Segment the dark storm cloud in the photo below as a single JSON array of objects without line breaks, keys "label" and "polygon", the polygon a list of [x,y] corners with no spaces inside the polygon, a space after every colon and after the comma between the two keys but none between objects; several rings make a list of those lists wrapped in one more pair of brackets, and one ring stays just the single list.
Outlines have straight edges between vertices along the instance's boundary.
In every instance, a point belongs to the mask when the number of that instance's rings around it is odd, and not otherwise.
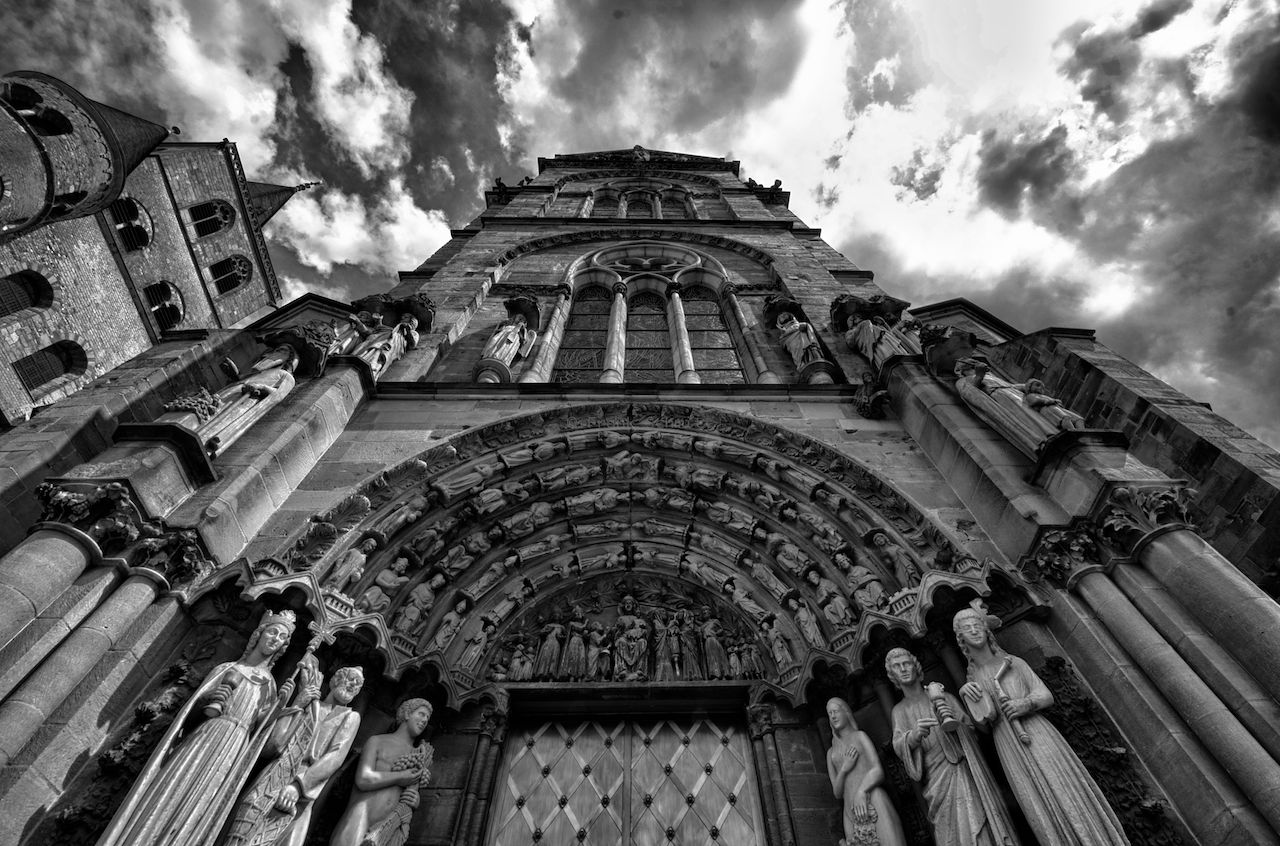
[{"label": "dark storm cloud", "polygon": [[[924,151],[918,148],[906,165],[894,167],[891,172],[890,182],[910,193],[918,200],[926,200],[937,192],[944,168],[940,165],[926,162]],[[905,196],[900,192],[899,197]]]},{"label": "dark storm cloud", "polygon": [[[847,109],[851,118],[873,104],[902,106],[929,80],[912,25],[898,4],[857,0],[843,0],[842,7],[844,22],[854,37],[854,52],[846,72],[848,99]],[[882,64],[892,68],[892,75],[878,71]]]},{"label": "dark storm cloud", "polygon": [[1079,86],[1081,96],[1117,123],[1124,121],[1130,112],[1122,93],[1125,85],[1136,71],[1141,61],[1141,50],[1130,34],[1122,30],[1091,31],[1086,23],[1081,23],[1063,33],[1062,41],[1071,46],[1072,51],[1063,63],[1061,71]]},{"label": "dark storm cloud", "polygon": [[1129,30],[1130,34],[1135,38],[1139,38],[1164,28],[1175,18],[1192,7],[1192,0],[1158,0],[1140,11],[1136,20]]},{"label": "dark storm cloud", "polygon": [[[570,18],[581,47],[570,65],[552,76],[552,90],[566,109],[580,116],[581,142],[595,148],[618,143],[618,132],[640,131],[648,137],[635,139],[641,143],[663,132],[693,133],[714,122],[766,104],[786,92],[802,58],[802,34],[795,15],[799,2],[770,0],[679,2],[620,3],[612,0],[572,3]],[[612,126],[611,117],[618,112],[620,95],[638,84],[661,96],[661,113],[640,116],[639,127]]]},{"label": "dark storm cloud", "polygon": [[984,132],[980,151],[977,179],[983,201],[1009,215],[1018,215],[1025,197],[1037,203],[1046,203],[1073,172],[1075,158],[1067,143],[1067,129],[1057,125],[1042,136],[1021,134],[1010,138],[993,129]]}]

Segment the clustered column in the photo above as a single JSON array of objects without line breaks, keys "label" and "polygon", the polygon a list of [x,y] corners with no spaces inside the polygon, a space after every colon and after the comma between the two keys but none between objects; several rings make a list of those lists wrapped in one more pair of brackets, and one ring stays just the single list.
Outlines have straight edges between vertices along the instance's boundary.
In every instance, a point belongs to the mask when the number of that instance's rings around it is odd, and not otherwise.
[{"label": "clustered column", "polygon": [[737,287],[731,283],[726,283],[720,287],[720,293],[724,306],[732,316],[739,336],[743,341],[756,372],[756,384],[779,384],[781,381],[778,375],[769,368],[755,336],[749,329],[745,314],[736,295]]},{"label": "clustered column", "polygon": [[624,282],[618,282],[613,285],[614,298],[610,313],[604,365],[602,369],[600,383],[623,383],[625,373],[627,306],[626,300],[627,286]]}]

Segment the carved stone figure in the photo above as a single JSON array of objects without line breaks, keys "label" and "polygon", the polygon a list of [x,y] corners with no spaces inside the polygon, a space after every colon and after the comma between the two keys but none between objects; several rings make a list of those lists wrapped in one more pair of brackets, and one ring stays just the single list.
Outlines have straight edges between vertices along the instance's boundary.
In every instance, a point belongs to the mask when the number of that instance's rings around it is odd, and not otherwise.
[{"label": "carved stone figure", "polygon": [[780,601],[788,593],[790,589],[763,560],[760,556],[750,553],[746,553],[750,571],[754,578]]},{"label": "carved stone figure", "polygon": [[600,622],[593,621],[588,624],[586,640],[587,660],[587,679],[594,681],[607,680],[610,668],[606,666],[608,662],[605,653],[608,636]]},{"label": "carved stone figure", "polygon": [[285,709],[275,721],[264,753],[274,758],[243,794],[234,813],[225,844],[229,846],[304,846],[313,804],[328,781],[345,761],[360,725],[360,715],[348,707],[363,685],[364,677],[360,667],[344,667],[335,671],[330,681],[330,691],[323,701],[319,699],[320,673],[309,655],[301,666],[302,686],[313,700],[306,706]]},{"label": "carved stone figure", "polygon": [[730,677],[728,655],[722,640],[722,626],[712,613],[709,607],[703,606],[701,610],[702,620],[699,627],[702,635],[702,651],[706,667],[706,678],[713,679],[721,679]]},{"label": "carved stone figure", "polygon": [[369,738],[360,756],[350,802],[330,839],[330,846],[402,846],[407,838],[411,820],[420,800],[420,791],[429,781],[433,750],[430,744],[416,742],[425,730],[432,713],[432,706],[425,699],[410,699],[401,704],[396,713],[397,723],[392,732]]},{"label": "carved stone figure", "polygon": [[1015,386],[991,374],[988,363],[980,358],[969,357],[958,360],[955,366],[956,390],[968,406],[981,418],[1025,452],[1033,454],[1046,439],[1059,431],[1058,425],[1029,406],[1022,391]]},{"label": "carved stone figure", "polygon": [[[902,648],[894,648],[885,657],[885,668],[889,678],[903,693],[903,698],[892,710],[893,747],[912,779],[923,782],[923,790],[936,842],[969,846],[1017,846],[1019,841],[997,784],[981,756],[973,728],[959,701],[945,691],[936,703],[924,688],[921,665],[914,655]],[[948,719],[951,732],[940,726],[940,719]]]},{"label": "carved stone figure", "polygon": [[815,567],[808,570],[805,575],[806,580],[813,586],[817,595],[819,605],[828,619],[839,629],[850,628],[855,624],[855,619],[847,600],[834,583]]},{"label": "carved stone figure", "polygon": [[672,622],[679,632],[678,650],[680,677],[688,681],[701,680],[707,677],[702,669],[701,652],[701,633],[692,610],[685,608],[676,610]]},{"label": "carved stone figure", "polygon": [[[100,846],[168,846],[175,843],[210,846],[221,829],[266,740],[279,705],[271,667],[287,647],[295,626],[294,612],[266,613],[249,639],[244,655],[237,661],[220,664],[204,680],[178,714],[99,842]],[[310,691],[301,691],[295,707],[304,707]]]},{"label": "carved stone figure", "polygon": [[493,635],[497,627],[490,621],[486,619],[482,621],[480,631],[473,634],[466,640],[466,647],[459,659],[459,666],[466,671],[474,671],[478,666],[480,661],[484,656]]},{"label": "carved stone figure", "polygon": [[357,608],[368,613],[380,613],[388,607],[402,586],[409,581],[409,576],[405,575],[409,561],[405,558],[397,558],[389,567],[379,571],[375,577],[375,584],[364,593],[356,604]]},{"label": "carved stone figure", "polygon": [[752,598],[745,588],[738,585],[735,578],[731,577],[724,580],[721,587],[721,592],[729,596],[734,605],[758,621],[767,616],[768,612]]},{"label": "carved stone figure", "polygon": [[877,610],[884,608],[888,603],[888,596],[878,575],[869,569],[859,564],[854,564],[849,569],[846,583],[856,603],[862,611]]},{"label": "carved stone figure", "polygon": [[834,795],[842,804],[844,837],[840,842],[841,846],[855,846],[866,843],[876,843],[882,846],[906,846],[907,842],[897,814],[883,786],[884,773],[873,744],[867,734],[858,729],[852,710],[845,700],[833,697],[827,704],[827,713],[833,734],[832,745],[827,755],[828,772]]},{"label": "carved stone figure", "polygon": [[450,610],[443,616],[439,625],[431,649],[442,651],[447,648],[463,624],[466,615],[470,610],[471,602],[467,597],[461,596]]},{"label": "carved stone figure", "polygon": [[391,365],[401,357],[407,349],[415,348],[419,339],[417,318],[409,314],[402,315],[395,326],[389,327],[382,323],[381,316],[362,311],[358,316],[368,329],[368,334],[352,348],[349,354],[368,363],[375,380],[381,377]]},{"label": "carved stone figure", "polygon": [[787,598],[787,607],[791,610],[801,634],[809,644],[817,648],[828,649],[829,645],[823,635],[816,616],[807,603],[793,595]]},{"label": "carved stone figure", "polygon": [[790,643],[781,630],[777,623],[776,619],[771,616],[761,622],[762,634],[769,646],[779,670],[786,668],[796,663]]},{"label": "carved stone figure", "polygon": [[582,606],[575,605],[572,610],[570,619],[566,626],[567,636],[559,671],[559,678],[576,681],[587,678],[587,659],[585,638],[588,624]]},{"label": "carved stone figure", "polygon": [[491,564],[474,583],[467,587],[466,592],[476,600],[480,597],[503,579],[511,572],[519,566],[520,560],[516,555],[510,555]]},{"label": "carved stone figure", "polygon": [[391,538],[403,527],[419,519],[428,507],[427,498],[419,494],[412,497],[381,520],[375,525],[373,530],[379,533],[385,538]]},{"label": "carved stone figure", "polygon": [[626,595],[621,602],[616,622],[617,634],[614,643],[614,679],[621,681],[643,681],[647,676],[648,638],[648,624],[638,613],[636,601],[631,595]]},{"label": "carved stone figure", "polygon": [[895,355],[910,355],[916,353],[906,341],[891,329],[882,317],[875,316],[871,318],[851,316],[848,323],[848,330],[843,337],[850,348],[860,353],[876,368],[881,367],[887,359]]},{"label": "carved stone figure", "polygon": [[968,659],[968,679],[961,689],[961,698],[976,723],[991,726],[998,755],[1012,790],[1039,843],[1046,846],[1129,844],[1119,821],[1083,764],[1051,723],[1040,712],[1054,703],[1052,693],[1021,658],[1007,654],[996,642],[984,613],[973,608],[957,612],[952,623],[958,644]]},{"label": "carved stone figure", "polygon": [[677,659],[679,648],[679,627],[675,620],[668,621],[665,611],[660,609],[655,613],[652,625],[654,646],[654,681],[661,682],[674,681],[677,677]]},{"label": "carved stone figure", "polygon": [[1038,379],[1029,379],[1023,387],[1024,393],[1024,404],[1051,422],[1061,431],[1072,431],[1084,428],[1084,417],[1066,408],[1060,400],[1047,393],[1044,383]]},{"label": "carved stone figure", "polygon": [[919,584],[921,576],[920,565],[912,555],[891,540],[885,530],[873,529],[868,534],[870,542],[883,562],[892,569],[901,588],[912,587]]},{"label": "carved stone figure", "polygon": [[438,573],[412,588],[405,603],[398,611],[393,621],[393,630],[412,637],[420,634],[427,615],[435,605],[437,591],[445,585],[445,577]]},{"label": "carved stone figure", "polygon": [[513,681],[532,681],[534,665],[529,649],[521,642],[517,642],[513,647],[509,670],[509,678]]},{"label": "carved stone figure", "polygon": [[540,643],[533,671],[534,677],[539,680],[552,680],[556,678],[559,669],[562,646],[561,642],[565,633],[565,626],[557,621],[550,621],[542,625],[539,635]]},{"label": "carved stone figure", "polygon": [[481,360],[477,368],[477,381],[484,383],[493,383],[510,381],[511,377],[509,367],[518,358],[526,358],[536,342],[538,334],[530,328],[524,314],[515,314],[498,325],[484,345],[481,355]]},{"label": "carved stone figure", "polygon": [[809,323],[799,321],[793,313],[785,312],[778,315],[775,325],[784,345],[798,370],[811,363],[825,360],[816,334]]},{"label": "carved stone figure", "polygon": [[373,554],[378,549],[378,543],[375,539],[367,538],[347,551],[337,562],[325,582],[325,587],[336,591],[345,593],[348,587],[354,585],[363,575],[368,556]]}]

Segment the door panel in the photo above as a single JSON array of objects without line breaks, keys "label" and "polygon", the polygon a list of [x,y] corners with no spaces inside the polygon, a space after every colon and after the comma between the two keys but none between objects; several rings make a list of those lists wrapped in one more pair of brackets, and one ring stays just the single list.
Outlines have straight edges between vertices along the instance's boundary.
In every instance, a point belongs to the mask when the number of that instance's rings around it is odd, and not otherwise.
[{"label": "door panel", "polygon": [[666,846],[764,846],[749,743],[741,726],[730,720],[699,719],[564,723],[551,722],[509,735],[492,811],[488,843],[492,846]]}]

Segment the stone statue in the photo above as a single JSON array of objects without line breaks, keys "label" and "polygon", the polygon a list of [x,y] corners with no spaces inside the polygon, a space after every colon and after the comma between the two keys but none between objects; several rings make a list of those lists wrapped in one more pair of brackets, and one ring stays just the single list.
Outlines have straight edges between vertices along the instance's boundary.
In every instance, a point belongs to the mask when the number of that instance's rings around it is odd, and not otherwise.
[{"label": "stone statue", "polygon": [[811,567],[805,574],[805,578],[814,588],[817,594],[818,603],[824,614],[833,625],[839,629],[852,628],[856,622],[848,601],[840,591],[834,582],[823,575],[817,567]]},{"label": "stone statue", "polygon": [[1023,387],[1024,393],[1024,404],[1047,419],[1061,431],[1072,431],[1084,428],[1084,417],[1066,408],[1060,400],[1048,394],[1043,382],[1038,379],[1029,379]]},{"label": "stone statue", "polygon": [[312,657],[302,667],[302,686],[312,700],[306,707],[285,709],[275,721],[266,749],[274,758],[243,794],[232,818],[225,846],[304,846],[314,801],[345,760],[360,726],[360,715],[348,707],[363,685],[364,677],[361,667],[344,667],[335,671],[330,681],[329,695],[319,700],[320,673]]},{"label": "stone statue", "polygon": [[396,558],[390,566],[379,571],[375,577],[375,582],[360,598],[356,604],[357,608],[367,613],[379,613],[388,608],[399,591],[411,578],[405,574],[409,563],[407,558]]},{"label": "stone statue", "polygon": [[511,377],[509,367],[518,358],[527,358],[537,339],[537,333],[528,326],[526,317],[522,314],[516,314],[502,322],[497,326],[483,347],[476,375],[477,381],[484,383],[493,383],[510,381]]},{"label": "stone statue", "polygon": [[[287,647],[296,623],[293,611],[265,614],[249,640],[240,660],[221,664],[209,674],[178,713],[99,842],[100,846],[211,846],[222,827],[265,742],[280,705],[271,667]],[[295,707],[303,707],[309,691],[301,691]],[[285,685],[286,695],[292,686],[291,682]]]},{"label": "stone statue", "polygon": [[582,606],[574,605],[567,626],[567,639],[560,664],[559,677],[568,680],[581,680],[587,678],[587,663],[585,637],[587,629],[587,622]]},{"label": "stone statue", "polygon": [[764,637],[769,644],[772,653],[779,670],[784,669],[796,663],[793,651],[789,642],[779,627],[775,618],[769,617],[760,624]]},{"label": "stone statue", "polygon": [[1119,821],[1100,790],[1071,748],[1049,721],[1038,712],[1052,705],[1052,693],[1021,658],[1007,654],[996,642],[984,613],[972,607],[956,614],[952,624],[960,647],[968,659],[968,681],[961,687],[961,697],[976,723],[992,727],[996,750],[1013,792],[1041,846],[1129,844]]},{"label": "stone statue", "polygon": [[431,648],[436,650],[443,651],[447,648],[463,624],[466,615],[471,607],[471,600],[464,595],[458,598],[453,608],[446,612],[440,622]]},{"label": "stone statue", "polygon": [[519,566],[520,560],[517,555],[510,555],[502,559],[496,561],[489,566],[472,585],[467,587],[466,592],[472,597],[477,599],[497,584],[510,572]]},{"label": "stone statue", "polygon": [[845,700],[834,697],[827,702],[827,713],[833,734],[832,745],[827,755],[828,772],[834,795],[842,803],[844,838],[840,840],[840,846],[858,846],[862,844],[878,844],[882,846],[906,846],[907,842],[897,814],[883,786],[884,772],[870,738],[857,727],[851,708]]},{"label": "stone statue", "polygon": [[754,578],[780,601],[788,593],[790,589],[763,560],[760,556],[750,553],[746,553],[750,563],[750,571]]},{"label": "stone statue", "polygon": [[397,708],[397,724],[392,732],[372,737],[367,741],[359,759],[351,799],[330,840],[330,846],[402,846],[406,841],[412,816],[420,801],[420,791],[429,780],[433,749],[429,743],[414,744],[425,730],[432,713],[432,706],[425,699],[409,699]]},{"label": "stone statue", "polygon": [[768,612],[752,598],[745,588],[740,587],[734,577],[728,577],[722,584],[721,592],[729,597],[734,605],[758,621],[767,616]]},{"label": "stone statue", "polygon": [[366,538],[343,554],[336,563],[327,578],[324,586],[329,589],[343,593],[363,577],[364,569],[368,556],[372,555],[378,548],[378,542],[372,538]]},{"label": "stone statue", "polygon": [[614,644],[614,679],[620,681],[644,681],[647,676],[648,638],[648,624],[638,613],[636,600],[629,594],[623,597],[616,622],[617,634]]},{"label": "stone statue", "polygon": [[957,361],[954,370],[956,377],[955,387],[962,399],[977,415],[1010,440],[1023,451],[1033,455],[1046,439],[1059,431],[1059,426],[1027,404],[1025,395],[1018,387],[991,374],[989,364],[980,357],[966,357]]},{"label": "stone statue", "polygon": [[923,791],[936,842],[969,846],[1018,846],[1019,842],[998,786],[982,758],[972,726],[959,701],[936,684],[926,693],[920,662],[905,648],[893,648],[885,657],[885,668],[889,678],[903,693],[903,698],[892,710],[893,747],[912,779],[923,782]]},{"label": "stone statue", "polygon": [[884,530],[874,529],[868,533],[870,542],[883,562],[893,570],[901,588],[912,587],[919,584],[921,577],[920,565],[911,554],[892,541]]},{"label": "stone statue", "polygon": [[381,316],[362,311],[357,317],[368,330],[368,334],[352,348],[349,354],[363,360],[369,364],[375,380],[381,377],[391,365],[401,357],[406,350],[415,348],[419,339],[417,318],[410,314],[401,315],[398,323],[392,328],[382,324]]},{"label": "stone statue", "polygon": [[425,496],[418,494],[409,499],[375,524],[373,531],[380,533],[383,538],[390,538],[405,526],[418,520],[425,512],[428,506],[428,502]]},{"label": "stone statue", "polygon": [[679,626],[674,620],[668,621],[666,613],[663,609],[657,609],[652,622],[654,645],[654,671],[653,680],[657,682],[668,682],[677,679],[677,657],[679,649]]},{"label": "stone statue", "polygon": [[828,371],[830,365],[825,356],[813,327],[807,322],[799,321],[795,315],[789,312],[781,312],[776,319],[775,326],[784,345],[802,379],[809,383],[830,383],[834,381]]},{"label": "stone statue", "polygon": [[543,623],[539,632],[540,642],[533,672],[536,679],[541,680],[554,680],[559,669],[562,646],[561,642],[564,638],[565,626],[555,620]]},{"label": "stone statue", "polygon": [[722,639],[722,628],[720,623],[712,613],[710,607],[702,606],[702,618],[700,626],[702,637],[702,650],[706,665],[706,677],[710,679],[721,679],[729,677],[728,655],[725,649]]},{"label": "stone statue", "polygon": [[496,630],[496,625],[491,621],[486,619],[481,622],[481,630],[467,638],[465,648],[459,659],[459,666],[464,670],[470,672],[475,671],[488,648],[491,639]]},{"label": "stone statue", "polygon": [[816,616],[808,604],[793,594],[787,598],[787,606],[791,611],[799,629],[805,640],[812,646],[822,649],[828,649],[829,645],[823,635]]},{"label": "stone statue", "polygon": [[888,596],[878,575],[866,567],[860,564],[853,564],[848,570],[846,585],[850,590],[854,600],[862,611],[878,610],[888,606]]},{"label": "stone statue", "polygon": [[410,590],[408,598],[395,615],[392,625],[393,630],[407,636],[414,637],[420,634],[427,615],[435,604],[437,591],[445,585],[445,577],[438,572],[425,581],[420,583]]},{"label": "stone statue", "polygon": [[673,617],[673,624],[679,632],[679,647],[678,651],[681,677],[687,681],[701,680],[706,677],[702,668],[700,653],[700,631],[692,610],[685,608],[677,610]]},{"label": "stone statue", "polygon": [[860,353],[876,368],[881,367],[887,359],[895,355],[910,355],[916,353],[907,342],[891,329],[882,317],[877,316],[871,318],[852,316],[848,322],[848,330],[844,336],[846,342],[851,349]]}]

